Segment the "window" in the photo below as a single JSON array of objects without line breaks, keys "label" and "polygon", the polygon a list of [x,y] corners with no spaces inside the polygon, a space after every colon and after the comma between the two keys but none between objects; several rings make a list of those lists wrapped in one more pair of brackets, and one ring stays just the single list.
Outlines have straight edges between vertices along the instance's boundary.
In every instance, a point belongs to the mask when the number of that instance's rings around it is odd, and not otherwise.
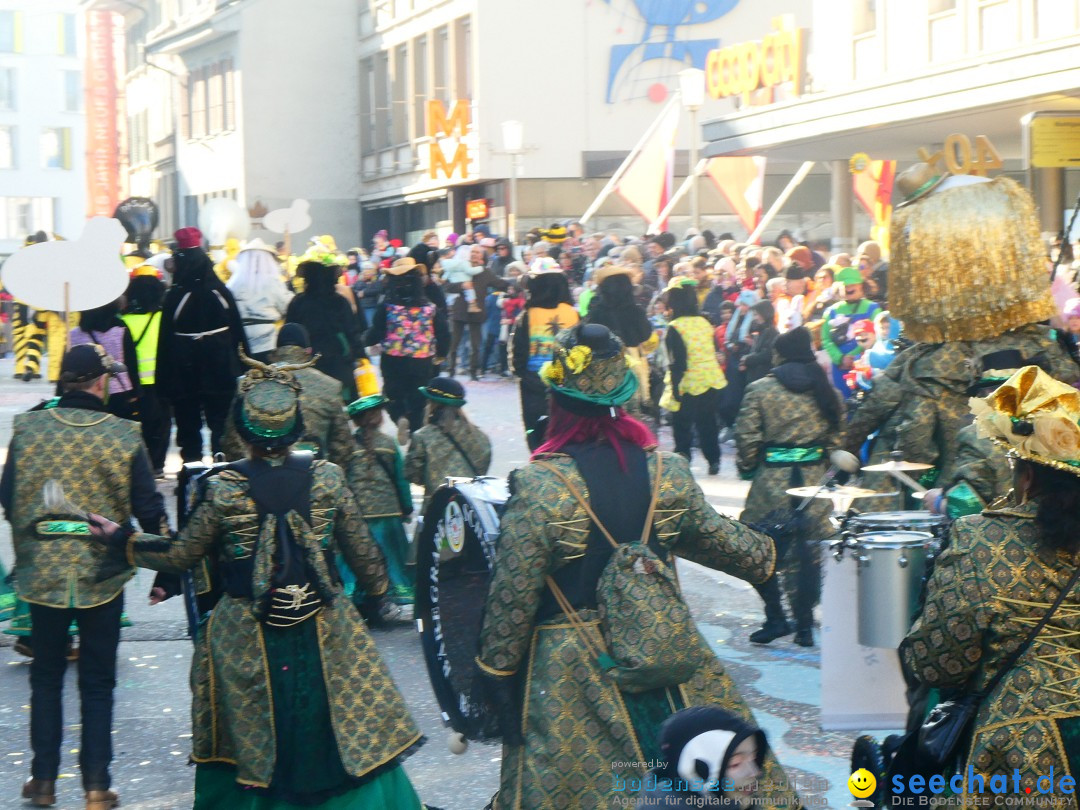
[{"label": "window", "polygon": [[993,1],[981,0],[978,12],[980,35],[980,47],[982,51],[995,51],[1008,48],[1016,44],[1019,22],[1013,0],[999,0]]},{"label": "window", "polygon": [[1076,14],[1077,10],[1077,0],[1036,0],[1035,10],[1036,16],[1036,36],[1041,39],[1046,38],[1051,38],[1075,33],[1077,26]]},{"label": "window", "polygon": [[391,115],[393,140],[393,144],[404,144],[409,140],[408,127],[409,108],[408,99],[408,45],[401,45],[394,50],[394,71],[392,79],[392,94],[393,102]]},{"label": "window", "polygon": [[16,168],[16,131],[14,127],[10,126],[0,126],[0,169],[11,169]]},{"label": "window", "polygon": [[42,168],[71,169],[71,128],[47,128],[42,131],[40,140],[42,163]]},{"label": "window", "polygon": [[237,124],[236,113],[236,99],[235,76],[232,58],[227,58],[221,63],[222,67],[223,118],[223,130],[234,130]]},{"label": "window", "polygon": [[125,48],[126,70],[131,71],[143,63],[143,44],[147,38],[148,32],[148,24],[146,19],[143,15],[139,20],[128,27],[125,36]]},{"label": "window", "polygon": [[876,0],[854,0],[853,7],[852,31],[855,36],[876,32],[877,28],[877,17]]},{"label": "window", "polygon": [[469,99],[471,95],[471,21],[467,16],[457,20],[455,24],[455,44],[454,99]]},{"label": "window", "polygon": [[0,111],[14,111],[17,106],[16,83],[16,70],[13,68],[0,68]]},{"label": "window", "polygon": [[450,103],[449,90],[451,78],[450,71],[449,29],[444,26],[436,31],[434,37],[434,92],[431,98]]},{"label": "window", "polygon": [[413,138],[419,139],[426,135],[426,118],[428,59],[428,39],[426,35],[413,40]]},{"label": "window", "polygon": [[963,53],[963,39],[960,19],[956,9],[956,0],[930,0],[928,7],[929,13],[929,56],[931,62],[941,62],[956,58]]},{"label": "window", "polygon": [[58,34],[59,38],[58,47],[58,54],[66,56],[75,56],[77,51],[76,15],[67,13],[57,14],[58,20]]},{"label": "window", "polygon": [[128,156],[129,164],[133,166],[150,162],[149,135],[148,129],[149,115],[147,109],[128,117]]},{"label": "window", "polygon": [[361,154],[366,155],[374,153],[375,131],[375,84],[374,61],[369,58],[362,61],[360,67],[360,134]]},{"label": "window", "polygon": [[389,74],[389,55],[384,52],[376,55],[375,60],[375,80],[376,148],[383,149],[391,146],[391,130]]},{"label": "window", "polygon": [[207,68],[200,68],[189,74],[190,135],[193,138],[201,138],[207,136]]},{"label": "window", "polygon": [[224,131],[224,88],[223,64],[219,63],[208,68],[208,133],[214,134]]},{"label": "window", "polygon": [[28,233],[43,230],[50,233],[54,231],[56,200],[48,197],[0,197],[0,239],[11,239],[23,240]]},{"label": "window", "polygon": [[64,70],[62,74],[64,104],[63,109],[66,112],[80,112],[82,108],[82,100],[83,99],[81,73],[78,71],[72,71]]},{"label": "window", "polygon": [[0,10],[0,53],[18,53],[22,51],[22,12]]}]

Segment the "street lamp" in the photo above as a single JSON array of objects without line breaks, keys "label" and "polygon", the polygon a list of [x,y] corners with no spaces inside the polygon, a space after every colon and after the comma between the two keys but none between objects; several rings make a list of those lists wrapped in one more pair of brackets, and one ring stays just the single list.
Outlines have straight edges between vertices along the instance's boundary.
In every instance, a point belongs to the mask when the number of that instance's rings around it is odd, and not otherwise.
[{"label": "street lamp", "polygon": [[518,210],[517,183],[522,157],[524,153],[524,135],[522,122],[514,120],[502,122],[502,135],[504,151],[511,155],[512,167],[509,188],[507,227],[511,239],[515,245],[518,243],[516,226]]},{"label": "street lamp", "polygon": [[691,225],[700,232],[700,210],[698,178],[696,172],[698,161],[698,149],[699,135],[697,125],[697,112],[704,103],[706,87],[706,75],[704,71],[696,68],[686,68],[679,72],[678,77],[682,104],[690,112],[690,166],[691,184],[690,188],[691,202]]}]

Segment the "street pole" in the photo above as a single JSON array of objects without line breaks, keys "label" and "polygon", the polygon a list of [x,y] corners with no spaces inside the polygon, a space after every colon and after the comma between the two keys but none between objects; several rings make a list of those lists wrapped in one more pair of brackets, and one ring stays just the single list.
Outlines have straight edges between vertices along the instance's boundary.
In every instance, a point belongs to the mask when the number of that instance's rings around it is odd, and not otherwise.
[{"label": "street pole", "polygon": [[515,246],[519,245],[517,224],[518,220],[518,178],[521,162],[521,154],[516,152],[512,154],[512,167],[509,190],[510,204],[510,212],[508,222],[508,229],[510,233],[512,242]]},{"label": "street pole", "polygon": [[698,108],[693,105],[690,109],[691,130],[690,135],[690,152],[689,169],[691,177],[691,225],[700,234],[700,207],[698,173],[698,154],[699,150],[698,141],[697,118]]}]

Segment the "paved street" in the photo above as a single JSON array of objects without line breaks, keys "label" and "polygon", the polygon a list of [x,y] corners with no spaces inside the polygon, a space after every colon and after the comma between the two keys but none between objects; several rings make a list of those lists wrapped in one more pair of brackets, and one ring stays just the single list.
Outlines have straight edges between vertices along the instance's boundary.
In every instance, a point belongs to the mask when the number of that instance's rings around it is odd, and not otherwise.
[{"label": "paved street", "polygon": [[[850,771],[847,764],[853,733],[822,733],[818,727],[819,663],[817,650],[795,647],[788,638],[761,649],[747,643],[746,635],[761,622],[758,597],[749,585],[685,562],[679,568],[687,598],[705,634],[755,710],[781,760],[798,784],[820,789],[803,793],[813,806],[841,807],[851,800],[844,784]],[[116,706],[114,783],[126,807],[135,810],[171,810],[190,807],[194,772],[187,764],[190,732],[187,678],[191,646],[186,638],[181,608],[177,600],[150,609],[145,600],[154,574],[141,570],[127,590],[128,611],[135,624],[123,632]],[[392,630],[376,632],[377,643],[429,741],[406,765],[424,801],[449,810],[479,810],[497,787],[500,752],[497,746],[473,744],[463,756],[449,754],[436,703],[428,684],[412,623],[402,622]],[[29,773],[27,663],[12,651],[10,635],[0,637],[0,807],[16,807],[19,786]],[[511,382],[490,379],[468,385],[470,416],[490,433],[495,447],[494,474],[504,475],[527,458],[518,417],[517,388]],[[74,675],[67,679],[67,728],[58,807],[64,810],[83,807],[77,771],[78,717]],[[10,359],[0,360],[0,447],[8,446],[12,416],[50,393],[47,385],[12,381]],[[719,477],[706,478],[703,461],[694,465],[712,504],[730,515],[740,508],[747,484],[737,480],[728,454]],[[8,524],[0,525],[0,558],[9,566],[12,557]],[[168,500],[172,498],[172,482],[161,485]],[[830,788],[822,794],[823,778]],[[167,470],[179,466],[175,458]]]}]

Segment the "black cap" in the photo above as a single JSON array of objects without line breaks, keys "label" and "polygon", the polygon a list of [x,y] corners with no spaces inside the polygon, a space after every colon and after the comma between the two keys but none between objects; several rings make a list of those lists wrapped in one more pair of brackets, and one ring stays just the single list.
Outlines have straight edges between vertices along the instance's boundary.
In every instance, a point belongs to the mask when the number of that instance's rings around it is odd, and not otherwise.
[{"label": "black cap", "polygon": [[312,347],[309,333],[305,326],[299,323],[290,322],[283,325],[278,333],[276,345],[278,348],[286,346],[296,346],[307,349]]},{"label": "black cap", "polygon": [[816,362],[812,347],[812,339],[809,330],[804,327],[800,326],[777,337],[773,345],[773,349],[784,360],[790,362]]},{"label": "black cap", "polygon": [[74,384],[88,382],[108,373],[113,374],[119,374],[127,371],[126,366],[118,362],[108,355],[103,347],[97,344],[81,344],[73,347],[66,352],[62,360],[60,372],[60,382],[66,384]]},{"label": "black cap", "polygon": [[436,377],[427,384],[419,389],[425,397],[437,403],[454,407],[462,407],[465,403],[465,389],[459,382],[450,377]]}]

